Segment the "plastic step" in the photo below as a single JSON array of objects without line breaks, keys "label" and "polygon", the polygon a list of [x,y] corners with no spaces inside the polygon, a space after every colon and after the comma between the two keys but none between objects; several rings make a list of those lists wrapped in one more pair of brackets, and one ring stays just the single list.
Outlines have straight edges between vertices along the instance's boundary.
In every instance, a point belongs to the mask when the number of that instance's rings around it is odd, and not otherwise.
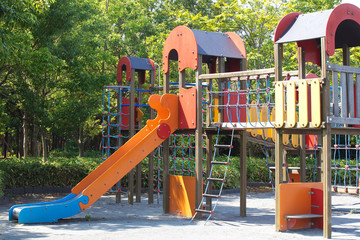
[{"label": "plastic step", "polygon": [[201,213],[214,215],[214,212],[209,210],[197,209],[195,209],[195,211]]},{"label": "plastic step", "polygon": [[233,148],[233,145],[223,145],[215,144],[214,147],[219,148]]},{"label": "plastic step", "polygon": [[213,181],[224,182],[225,184],[226,180],[226,179],[212,178],[207,178],[208,181]]},{"label": "plastic step", "polygon": [[223,162],[215,161],[211,161],[211,164],[220,165],[230,165],[230,162]]},{"label": "plastic step", "polygon": [[203,197],[215,198],[219,199],[222,197],[219,195],[205,194],[203,194]]}]

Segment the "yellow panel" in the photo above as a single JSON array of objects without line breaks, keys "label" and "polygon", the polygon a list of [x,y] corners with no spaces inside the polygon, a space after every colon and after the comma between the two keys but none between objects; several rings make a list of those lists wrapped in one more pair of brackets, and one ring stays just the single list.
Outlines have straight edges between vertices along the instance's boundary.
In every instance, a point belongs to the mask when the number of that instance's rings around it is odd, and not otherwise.
[{"label": "yellow panel", "polygon": [[[260,121],[264,123],[268,122],[269,121],[268,116],[268,107],[266,106],[262,106],[261,108],[260,117]],[[261,129],[263,130],[259,130],[261,131],[261,135],[263,139],[265,138],[266,140],[269,136],[269,133],[267,129]]]},{"label": "yellow panel", "polygon": [[315,127],[320,127],[321,123],[321,106],[320,87],[320,83],[319,79],[315,79],[317,80],[313,80],[311,84],[311,117],[312,125]]},{"label": "yellow panel", "polygon": [[[274,143],[275,141],[275,130],[272,128],[271,128],[267,131],[269,131],[269,135]],[[270,117],[270,121],[273,122],[275,121],[275,111],[276,111],[274,107],[271,111]]]},{"label": "yellow panel", "polygon": [[300,127],[305,128],[308,124],[308,85],[306,80],[301,80],[299,86],[299,123]]},{"label": "yellow panel", "polygon": [[[252,101],[251,103],[250,110],[250,122],[254,122],[252,123],[258,122],[257,109],[257,105],[256,107],[257,102],[256,101]],[[258,130],[256,129],[251,129],[251,134],[254,138],[255,137],[258,135]]]},{"label": "yellow panel", "polygon": [[296,95],[295,97],[296,92],[295,87],[295,83],[292,81],[288,81],[287,88],[287,126],[293,128],[291,127],[295,127],[296,121]]},{"label": "yellow panel", "polygon": [[[288,134],[283,134],[283,145],[288,145],[289,143],[289,139],[290,135]],[[285,110],[283,111],[284,115],[284,119],[287,119],[287,111]]]},{"label": "yellow panel", "polygon": [[[297,148],[299,145],[299,135],[293,134],[291,136],[291,143],[294,148]],[[296,120],[298,123],[299,116],[298,118],[298,114],[296,114]]]},{"label": "yellow panel", "polygon": [[282,82],[277,82],[275,85],[275,110],[276,108],[275,117],[275,127],[279,128],[283,127],[284,123],[284,87]]},{"label": "yellow panel", "polygon": [[187,176],[169,175],[169,213],[175,214],[187,217],[192,217],[195,212],[195,177]]},{"label": "yellow panel", "polygon": [[217,106],[218,104],[219,106],[219,99],[218,97],[214,97],[214,105],[216,105],[216,107],[214,107],[214,122],[219,122],[219,110]]}]

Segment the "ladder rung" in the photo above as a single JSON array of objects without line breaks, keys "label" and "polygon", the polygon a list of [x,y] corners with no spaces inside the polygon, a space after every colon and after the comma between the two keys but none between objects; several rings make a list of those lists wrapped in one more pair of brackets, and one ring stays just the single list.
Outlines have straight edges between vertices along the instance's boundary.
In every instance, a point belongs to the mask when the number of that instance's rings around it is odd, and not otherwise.
[{"label": "ladder rung", "polygon": [[226,180],[226,179],[212,178],[207,178],[208,181],[217,181],[224,182],[225,184]]},{"label": "ladder rung", "polygon": [[215,161],[211,161],[211,164],[215,164],[224,165],[230,165],[230,162],[223,162]]},{"label": "ladder rung", "polygon": [[196,212],[208,214],[214,215],[214,212],[209,210],[197,209],[195,209]]},{"label": "ladder rung", "polygon": [[214,147],[221,148],[233,148],[233,145],[223,145],[215,144]]},{"label": "ladder rung", "polygon": [[216,198],[220,199],[222,197],[219,195],[205,194],[203,194],[203,198],[204,197]]}]

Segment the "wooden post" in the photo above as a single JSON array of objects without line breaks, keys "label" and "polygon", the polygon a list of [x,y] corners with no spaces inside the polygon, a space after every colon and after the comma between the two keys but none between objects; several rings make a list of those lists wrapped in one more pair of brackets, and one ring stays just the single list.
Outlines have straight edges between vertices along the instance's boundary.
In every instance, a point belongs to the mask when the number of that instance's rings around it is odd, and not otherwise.
[{"label": "wooden post", "polygon": [[[141,202],[141,170],[142,162],[140,162],[136,167],[136,202]],[[145,75],[146,73],[144,69],[144,73],[143,75],[140,71],[138,74],[138,88],[141,89],[142,89],[142,83],[145,79]],[[136,93],[137,97],[138,104],[142,104],[142,94],[144,93],[139,91]],[[140,121],[136,124],[138,124],[138,129],[139,131],[142,127],[141,118]],[[134,117],[135,119],[135,116]]]},{"label": "wooden post", "polygon": [[[213,139],[213,135],[208,133],[206,133],[206,177],[209,178],[210,176],[211,168],[212,164],[211,163],[213,156],[213,142],[212,144]],[[212,84],[212,79],[208,79],[207,82],[208,86],[207,87],[207,101],[210,101],[211,97],[210,92]],[[210,126],[211,120],[211,108],[208,108],[208,110],[206,113],[206,127]],[[212,198],[206,198],[206,205],[208,210],[212,210]],[[212,182],[209,182],[208,185],[207,194],[212,194]],[[206,65],[206,73],[211,73],[211,64]]]},{"label": "wooden post", "polygon": [[[163,142],[162,146],[163,146],[162,150],[163,156],[163,213],[169,213],[169,139],[167,139]],[[163,93],[169,93],[170,88],[169,81],[169,73],[165,73],[167,74],[164,74],[164,78]]]},{"label": "wooden post", "polygon": [[[280,129],[276,129],[275,142],[275,223],[276,231],[279,231],[281,226],[280,225],[280,203],[279,199],[280,193],[280,184],[283,178],[282,164],[283,162],[283,139],[282,130]],[[283,50],[282,48],[282,44],[275,44],[274,50],[275,66],[275,82],[281,81],[282,79],[282,54]]]},{"label": "wooden post", "polygon": [[[221,73],[225,72],[225,59],[222,57],[218,57],[218,73]],[[222,123],[223,121],[224,112],[223,107],[219,107],[218,109],[219,113],[219,122]],[[223,86],[224,82],[224,79],[220,79],[222,78],[218,79],[218,91],[220,92],[224,90]],[[219,93],[219,105],[223,105],[224,103],[223,99],[224,93]]]},{"label": "wooden post", "polygon": [[[148,183],[148,204],[152,204],[153,202],[154,184],[153,180],[154,178],[154,152],[152,152],[148,157],[149,161],[149,165],[148,168],[149,172]],[[151,70],[153,71],[150,71],[150,83],[153,88],[155,84],[155,70]],[[155,113],[153,109],[151,107],[150,110],[150,119],[154,119],[155,117]],[[153,93],[151,90],[150,94],[152,95]]]},{"label": "wooden post", "polygon": [[[120,106],[122,101],[121,100],[121,90],[122,89],[118,88],[117,97],[117,112],[119,113],[121,108],[121,106]],[[116,193],[115,200],[116,203],[121,203],[121,191],[117,191]],[[120,149],[121,143],[121,139],[120,136],[117,140],[117,144],[119,147]],[[117,123],[119,124],[121,123],[120,119],[121,119],[120,113],[119,116],[116,118],[118,119]],[[118,183],[120,186],[121,189],[121,178]],[[121,134],[120,130],[118,133],[119,135]],[[119,129],[120,129],[120,124],[118,128]]]},{"label": "wooden post", "polygon": [[246,136],[246,130],[244,130],[240,132],[240,216],[242,217],[246,217],[246,197],[247,177],[247,172],[246,165],[247,167],[246,160],[247,162],[246,155],[246,147],[247,143]]},{"label": "wooden post", "polygon": [[[306,135],[302,134],[299,135],[300,155],[300,181],[302,182],[306,182],[306,162],[305,143],[305,139]],[[299,73],[298,74],[299,79],[304,79],[306,78],[305,59],[305,50],[303,47],[299,47],[298,50]]]},{"label": "wooden post", "polygon": [[185,73],[186,75],[185,68],[183,71],[179,71],[179,89],[181,88],[185,88]]},{"label": "wooden post", "polygon": [[[197,94],[196,105],[197,109],[196,114],[196,120],[195,143],[195,175],[196,181],[195,202],[195,206],[198,207],[202,199],[202,156],[203,158],[202,143],[203,138],[202,136],[203,132],[202,121],[202,81],[198,78],[202,73],[202,55],[198,55],[198,64],[197,69],[195,73],[196,79],[196,88]],[[200,214],[196,215],[200,217]]]},{"label": "wooden post", "polygon": [[[130,94],[129,99],[129,139],[135,135],[135,123],[134,125],[135,119],[135,107],[134,109],[135,101],[135,70],[131,68]],[[134,169],[133,169],[129,172],[128,177],[128,203],[132,205],[133,204],[134,186]]]},{"label": "wooden post", "polygon": [[326,123],[326,119],[330,114],[330,80],[327,75],[327,71],[328,56],[326,52],[326,42],[324,36],[321,40],[321,78],[325,79],[325,82],[322,88],[321,100],[322,110],[322,121],[325,122],[325,127],[322,132],[323,143],[322,148],[322,154],[321,152],[322,162],[321,166],[322,172],[323,194],[323,238],[331,238],[331,125]]},{"label": "wooden post", "polygon": [[[244,130],[245,131],[240,131],[240,216],[242,217],[246,217],[247,211],[246,207],[247,189],[246,191],[247,183],[247,146],[246,131]],[[240,64],[240,70],[245,72],[246,68],[246,59],[242,59]],[[240,84],[240,88],[241,90],[245,90],[247,86],[245,81],[241,81]]]}]

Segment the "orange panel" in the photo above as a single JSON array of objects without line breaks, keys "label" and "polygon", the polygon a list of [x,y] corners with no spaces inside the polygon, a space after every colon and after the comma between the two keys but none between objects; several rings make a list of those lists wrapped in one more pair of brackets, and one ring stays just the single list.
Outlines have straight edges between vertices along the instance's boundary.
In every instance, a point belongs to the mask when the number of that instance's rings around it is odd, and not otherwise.
[{"label": "orange panel", "polygon": [[188,89],[182,88],[179,89],[179,128],[182,129],[195,129],[196,127],[196,96],[197,96],[195,87],[193,87]]},{"label": "orange panel", "polygon": [[309,228],[310,219],[296,219],[296,222],[293,224],[288,224],[284,217],[286,215],[311,214],[311,196],[309,193],[312,188],[322,190],[323,186],[322,182],[316,182],[312,183],[286,183],[280,184],[280,199],[279,197],[280,205],[279,213],[280,219],[280,231],[284,231],[290,228],[292,229]]},{"label": "orange panel", "polygon": [[178,215],[188,217],[192,217],[195,212],[195,192],[196,184],[195,177],[187,176],[169,175],[169,212]]},{"label": "orange panel", "polygon": [[290,182],[300,182],[300,174],[294,173],[289,173],[289,176]]}]

